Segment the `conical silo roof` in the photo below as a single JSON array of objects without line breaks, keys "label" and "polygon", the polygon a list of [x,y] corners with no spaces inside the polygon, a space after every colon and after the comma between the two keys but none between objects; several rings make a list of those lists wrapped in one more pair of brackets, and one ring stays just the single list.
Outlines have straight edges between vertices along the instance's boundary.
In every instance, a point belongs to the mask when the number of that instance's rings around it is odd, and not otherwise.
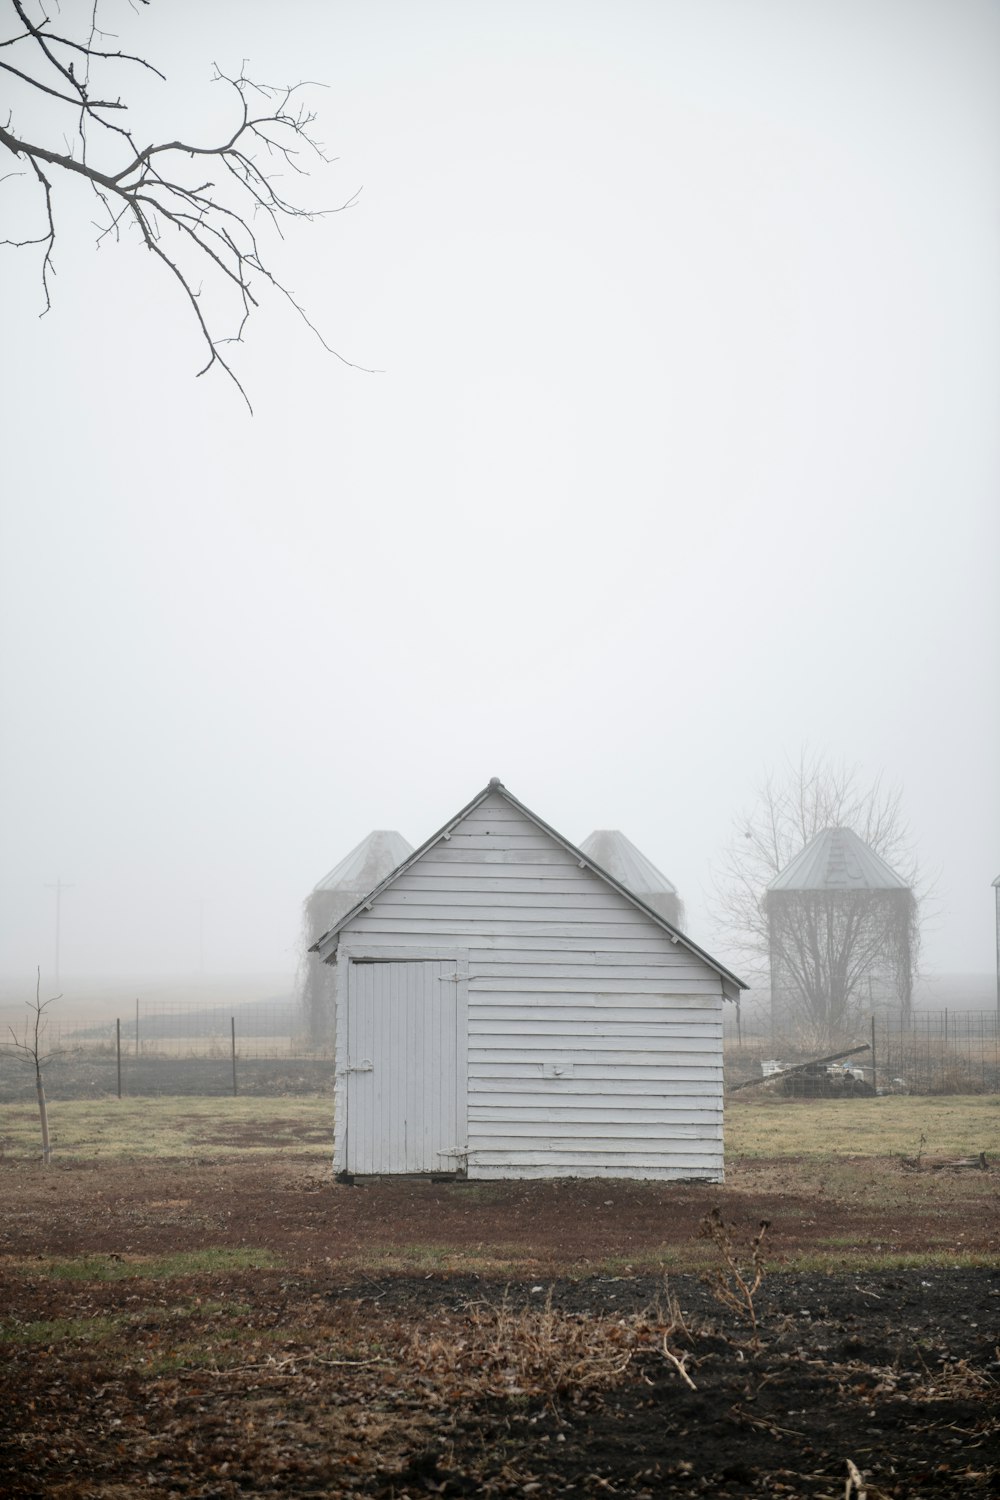
[{"label": "conical silo roof", "polygon": [[314,888],[315,892],[341,892],[354,894],[358,898],[367,894],[412,853],[412,847],[401,834],[393,830],[373,830],[332,869]]},{"label": "conical silo roof", "polygon": [[627,888],[641,898],[658,894],[677,895],[676,887],[619,829],[594,830],[580,845],[580,850]]},{"label": "conical silo roof", "polygon": [[837,827],[825,829],[815,836],[769,885],[769,892],[812,891],[885,890],[908,889],[907,883],[877,854],[850,829]]}]

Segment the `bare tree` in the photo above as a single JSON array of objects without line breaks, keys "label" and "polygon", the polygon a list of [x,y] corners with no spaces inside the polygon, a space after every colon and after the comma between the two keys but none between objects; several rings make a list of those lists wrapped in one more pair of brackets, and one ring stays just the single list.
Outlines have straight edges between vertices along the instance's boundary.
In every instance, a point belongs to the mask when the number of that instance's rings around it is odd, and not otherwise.
[{"label": "bare tree", "polygon": [[[218,364],[247,397],[224,352],[227,344],[241,340],[261,288],[281,295],[335,356],[265,256],[260,230],[281,232],[284,221],[313,219],[351,206],[357,195],[334,211],[304,207],[285,194],[284,176],[307,177],[311,166],[327,159],[313,131],[315,116],[301,100],[302,83],[278,88],[215,69],[214,80],[231,91],[231,122],[216,140],[169,139],[140,144],[118,84],[123,78],[141,100],[143,81],[167,82],[163,73],[145,58],[115,48],[116,36],[103,29],[108,0],[98,0],[48,13],[45,0],[0,0],[0,17],[7,16],[7,34],[0,33],[0,71],[6,76],[9,111],[0,125],[0,186],[25,176],[36,197],[36,226],[0,245],[39,248],[43,314],[51,308],[59,207],[72,180],[88,185],[101,207],[98,244],[132,234],[173,281],[195,324],[207,354],[199,375]],[[13,168],[3,172],[4,152]]]},{"label": "bare tree", "polygon": [[[771,980],[773,1013],[778,1020],[779,988],[786,1012],[779,1018],[816,1043],[842,1036],[877,996],[885,999],[890,992],[902,1010],[908,1010],[919,942],[918,870],[903,813],[901,791],[886,787],[879,776],[867,783],[858,768],[804,752],[781,772],[766,775],[750,813],[737,819],[716,880],[715,917],[747,973]],[[807,845],[826,829],[849,829],[899,877],[898,889],[768,891],[770,886]]]},{"label": "bare tree", "polygon": [[36,972],[36,994],[34,1002],[25,1002],[31,1014],[25,1025],[23,1036],[19,1039],[13,1027],[9,1028],[13,1040],[9,1045],[15,1055],[34,1068],[42,1141],[42,1160],[45,1165],[50,1164],[51,1154],[48,1126],[47,1109],[42,1070],[43,1065],[61,1054],[61,1050],[46,1050],[44,1045],[47,1026],[46,1008],[62,996],[55,996],[42,1003],[40,999],[40,967]]},{"label": "bare tree", "polygon": [[817,1048],[834,1044],[856,1032],[863,1014],[892,1007],[905,1019],[910,1015],[916,930],[916,903],[912,890],[903,886],[897,889],[768,891],[764,899],[770,934],[770,980],[772,1021],[776,1029],[793,1033]]}]

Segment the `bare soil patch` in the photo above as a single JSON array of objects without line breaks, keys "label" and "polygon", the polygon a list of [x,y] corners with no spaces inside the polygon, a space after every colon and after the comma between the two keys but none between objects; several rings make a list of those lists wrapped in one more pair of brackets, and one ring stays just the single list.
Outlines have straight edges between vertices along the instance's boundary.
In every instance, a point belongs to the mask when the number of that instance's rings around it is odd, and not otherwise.
[{"label": "bare soil patch", "polygon": [[[11,1496],[101,1500],[150,1493],[181,1497],[340,1495],[787,1495],[843,1500],[852,1462],[874,1500],[1000,1494],[1000,1262],[994,1173],[905,1178],[898,1163],[865,1161],[832,1177],[765,1160],[737,1166],[727,1186],[601,1182],[458,1184],[400,1180],[337,1186],[310,1155],[278,1157],[0,1166],[4,1211],[0,1241],[0,1491]],[[730,1226],[732,1258],[746,1269],[751,1235],[769,1218],[766,1276],[753,1300],[760,1336],[704,1279],[734,1269],[698,1231],[713,1206]],[[831,1253],[854,1261],[834,1271],[789,1270]],[[938,1251],[987,1262],[932,1267]],[[907,1252],[928,1264],[899,1268]]]},{"label": "bare soil patch", "polygon": [[201,1155],[195,1160],[79,1161],[58,1163],[47,1170],[21,1160],[0,1164],[6,1207],[0,1232],[0,1255],[150,1255],[211,1246],[255,1246],[274,1251],[287,1266],[397,1262],[401,1268],[483,1265],[580,1273],[610,1259],[634,1268],[698,1266],[703,1256],[696,1234],[704,1216],[717,1202],[742,1235],[768,1219],[770,1260],[836,1250],[852,1256],[949,1253],[1000,1255],[1000,1218],[995,1171],[909,1175],[897,1161],[869,1159],[806,1167],[791,1159],[743,1161],[732,1168],[726,1185],[579,1180],[485,1183],[396,1178],[340,1186],[314,1157],[289,1151],[255,1158]]}]

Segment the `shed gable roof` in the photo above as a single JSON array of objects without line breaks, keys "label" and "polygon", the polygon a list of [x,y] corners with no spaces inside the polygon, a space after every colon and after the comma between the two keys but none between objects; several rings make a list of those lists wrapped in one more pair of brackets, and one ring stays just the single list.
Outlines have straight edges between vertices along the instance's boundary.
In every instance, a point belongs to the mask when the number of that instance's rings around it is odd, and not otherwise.
[{"label": "shed gable roof", "polygon": [[590,870],[668,935],[671,941],[684,947],[720,976],[730,986],[746,990],[746,984],[665,919],[632,891],[513,796],[498,778],[493,778],[485,788],[346,913],[308,951],[319,953],[324,961],[330,962],[336,953],[336,939],[340,932],[365,910],[371,908],[381,894],[443,839],[449,837],[454,829],[491,794],[499,794],[515,809],[569,853],[582,866]]}]

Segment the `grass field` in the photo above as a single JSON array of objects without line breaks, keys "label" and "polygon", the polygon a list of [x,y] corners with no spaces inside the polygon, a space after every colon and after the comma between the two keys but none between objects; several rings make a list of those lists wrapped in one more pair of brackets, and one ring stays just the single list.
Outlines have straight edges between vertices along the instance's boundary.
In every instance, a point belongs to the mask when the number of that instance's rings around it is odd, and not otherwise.
[{"label": "grass field", "polygon": [[[316,1157],[317,1164],[330,1159],[332,1148],[332,1105],[327,1095],[295,1098],[135,1098],[56,1102],[49,1105],[49,1126],[55,1156],[68,1159],[181,1158],[264,1155],[282,1151]],[[1000,1096],[889,1097],[862,1100],[731,1100],[725,1105],[726,1161],[789,1158],[825,1161],[847,1156],[916,1156],[922,1147],[930,1156],[957,1156],[982,1152],[1000,1157]],[[0,1155],[29,1160],[39,1154],[38,1112],[33,1103],[0,1106]]]},{"label": "grass field", "polygon": [[[58,1101],[49,1104],[49,1127],[54,1156],[68,1158],[183,1158],[198,1156],[265,1154],[290,1150],[329,1159],[332,1151],[332,1106],[328,1097],[276,1098],[199,1098],[169,1097]],[[19,1158],[36,1156],[39,1151],[39,1124],[37,1106],[25,1103],[0,1106],[0,1153]]]},{"label": "grass field", "polygon": [[975,1153],[1000,1154],[1000,1096],[893,1096],[856,1100],[763,1099],[747,1104],[735,1100],[726,1102],[726,1159],[746,1157],[806,1157],[828,1159],[844,1156],[918,1155],[922,1137],[929,1155],[957,1156]]}]

